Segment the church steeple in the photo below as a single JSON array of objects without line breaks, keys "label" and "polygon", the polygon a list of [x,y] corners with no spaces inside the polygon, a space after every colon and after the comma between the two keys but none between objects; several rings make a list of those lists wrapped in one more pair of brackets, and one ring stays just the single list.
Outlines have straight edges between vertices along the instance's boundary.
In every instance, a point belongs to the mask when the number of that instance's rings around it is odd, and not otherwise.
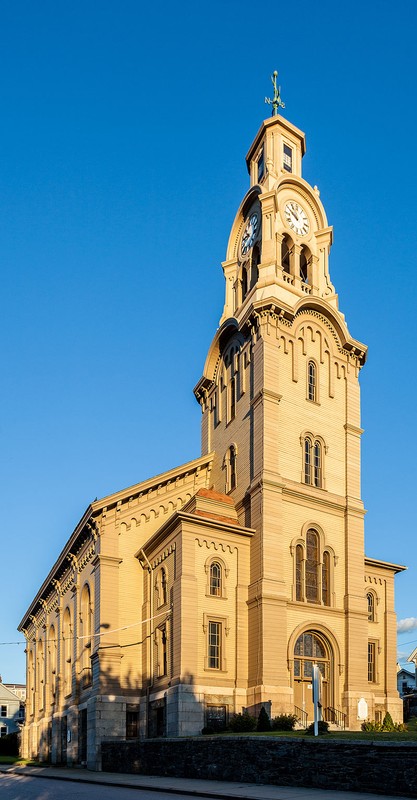
[{"label": "church steeple", "polygon": [[337,309],[337,296],[330,279],[328,263],[333,231],[329,226],[318,188],[310,186],[302,177],[302,159],[306,150],[304,133],[277,113],[263,122],[246,156],[246,162],[250,178],[250,188],[242,202],[233,224],[223,268],[226,280],[226,298],[221,323],[231,316],[240,319],[247,313],[248,306],[269,299],[284,313],[292,311],[299,301],[309,295],[322,298]]}]

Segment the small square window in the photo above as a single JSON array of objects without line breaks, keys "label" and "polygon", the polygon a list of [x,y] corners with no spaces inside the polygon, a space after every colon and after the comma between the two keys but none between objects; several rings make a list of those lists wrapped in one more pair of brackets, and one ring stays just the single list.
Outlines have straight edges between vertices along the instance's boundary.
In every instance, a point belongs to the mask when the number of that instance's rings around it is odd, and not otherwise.
[{"label": "small square window", "polygon": [[292,148],[285,144],[283,146],[283,167],[286,171],[291,172],[292,172],[292,167],[293,153]]}]

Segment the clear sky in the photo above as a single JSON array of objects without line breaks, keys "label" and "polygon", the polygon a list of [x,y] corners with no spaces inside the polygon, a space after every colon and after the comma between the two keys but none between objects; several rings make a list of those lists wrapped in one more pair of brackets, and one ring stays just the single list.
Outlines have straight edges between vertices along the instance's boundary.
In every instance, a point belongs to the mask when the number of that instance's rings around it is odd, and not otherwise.
[{"label": "clear sky", "polygon": [[[0,642],[23,640],[15,628],[88,503],[200,455],[200,410],[192,394],[223,307],[224,283],[221,267],[233,218],[249,183],[244,158],[262,120],[271,113],[263,98],[271,93],[270,73],[278,68],[286,117],[308,135],[303,177],[318,187],[335,235],[329,268],[352,336],[369,344],[369,361],[362,372],[363,496],[366,508],[366,552],[370,556],[410,566],[396,580],[396,608],[403,627],[398,646],[404,658],[417,645],[416,554],[416,461],[411,440],[415,415],[416,265],[417,258],[416,77],[415,40],[417,5],[411,0],[340,3],[224,0],[142,3],[137,0],[3,1],[0,6],[0,176],[1,350],[3,384],[0,423],[2,513]],[[23,645],[0,645],[0,671],[5,681],[25,681]]]}]

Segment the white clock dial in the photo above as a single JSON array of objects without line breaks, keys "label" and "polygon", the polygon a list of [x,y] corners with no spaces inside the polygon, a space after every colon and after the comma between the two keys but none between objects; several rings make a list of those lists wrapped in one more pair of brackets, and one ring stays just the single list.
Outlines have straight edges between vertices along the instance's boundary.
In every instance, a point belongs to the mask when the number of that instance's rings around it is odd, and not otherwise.
[{"label": "white clock dial", "polygon": [[309,221],[306,213],[302,207],[295,201],[290,201],[286,203],[284,210],[286,220],[289,226],[300,236],[306,235],[309,231],[310,227]]},{"label": "white clock dial", "polygon": [[246,223],[242,237],[241,244],[241,251],[242,255],[246,255],[255,242],[257,236],[259,225],[259,221],[258,214],[254,212],[249,217]]}]

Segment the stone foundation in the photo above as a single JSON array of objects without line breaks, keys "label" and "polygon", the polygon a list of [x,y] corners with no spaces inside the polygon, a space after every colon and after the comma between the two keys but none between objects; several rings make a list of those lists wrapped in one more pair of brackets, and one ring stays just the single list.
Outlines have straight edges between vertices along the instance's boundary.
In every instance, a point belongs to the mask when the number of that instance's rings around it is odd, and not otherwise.
[{"label": "stone foundation", "polygon": [[277,739],[266,737],[230,737],[222,736],[182,740],[159,740],[139,742],[106,742],[102,744],[102,767],[105,771],[204,779],[320,788],[417,797],[417,743],[338,741],[323,738]]}]

